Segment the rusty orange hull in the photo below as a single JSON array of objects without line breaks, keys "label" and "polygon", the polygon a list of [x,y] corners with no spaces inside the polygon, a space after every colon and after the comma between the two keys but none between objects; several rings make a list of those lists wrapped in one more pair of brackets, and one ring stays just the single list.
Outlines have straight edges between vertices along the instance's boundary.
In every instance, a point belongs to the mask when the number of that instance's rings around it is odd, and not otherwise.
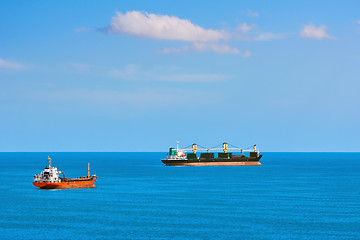
[{"label": "rusty orange hull", "polygon": [[96,177],[94,178],[90,180],[89,180],[67,179],[66,181],[53,183],[49,182],[33,182],[33,185],[42,189],[65,189],[84,188],[94,188],[95,186],[94,182],[95,182],[97,177]]}]

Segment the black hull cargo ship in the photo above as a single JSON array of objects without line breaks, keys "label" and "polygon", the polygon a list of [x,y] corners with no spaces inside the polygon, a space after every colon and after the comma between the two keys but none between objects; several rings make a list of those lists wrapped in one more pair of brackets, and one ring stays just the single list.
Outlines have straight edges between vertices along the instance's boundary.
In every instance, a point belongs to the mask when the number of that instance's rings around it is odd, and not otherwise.
[{"label": "black hull cargo ship", "polygon": [[[262,165],[259,161],[262,157],[257,150],[254,144],[253,149],[249,150],[245,150],[237,147],[229,148],[227,143],[223,143],[221,148],[198,148],[196,144],[193,144],[191,149],[183,148],[185,149],[179,149],[177,141],[177,148],[170,148],[166,159],[160,160],[167,166],[223,166],[246,165]],[[229,153],[228,150],[235,150],[240,151],[240,154]],[[224,151],[217,153],[217,158],[215,155],[216,153],[209,151],[218,151],[220,150]],[[196,151],[206,151],[197,156]],[[246,152],[250,152],[250,156],[245,156],[243,153]],[[187,150],[191,150],[193,152],[185,154]]]}]

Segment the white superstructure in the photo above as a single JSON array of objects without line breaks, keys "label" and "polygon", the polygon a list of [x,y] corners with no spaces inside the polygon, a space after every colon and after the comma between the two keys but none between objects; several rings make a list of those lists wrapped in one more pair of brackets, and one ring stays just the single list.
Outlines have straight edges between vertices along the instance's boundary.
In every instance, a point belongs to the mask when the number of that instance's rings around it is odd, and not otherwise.
[{"label": "white superstructure", "polygon": [[170,160],[186,160],[186,150],[180,149],[179,148],[179,141],[177,141],[177,146],[176,151],[174,148],[170,148],[169,152],[167,156],[167,159]]},{"label": "white superstructure", "polygon": [[45,182],[54,183],[61,182],[61,179],[59,173],[60,175],[61,171],[58,171],[56,167],[52,167],[51,164],[51,159],[52,158],[48,157],[48,164],[45,168],[40,174],[36,174],[34,177],[34,182]]}]

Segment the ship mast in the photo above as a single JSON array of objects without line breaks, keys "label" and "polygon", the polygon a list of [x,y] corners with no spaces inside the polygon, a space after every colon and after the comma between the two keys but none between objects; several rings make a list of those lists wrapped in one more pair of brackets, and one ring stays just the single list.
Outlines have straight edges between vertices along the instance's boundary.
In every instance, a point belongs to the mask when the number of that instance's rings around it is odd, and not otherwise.
[{"label": "ship mast", "polygon": [[48,155],[48,167],[51,168],[51,159]]}]

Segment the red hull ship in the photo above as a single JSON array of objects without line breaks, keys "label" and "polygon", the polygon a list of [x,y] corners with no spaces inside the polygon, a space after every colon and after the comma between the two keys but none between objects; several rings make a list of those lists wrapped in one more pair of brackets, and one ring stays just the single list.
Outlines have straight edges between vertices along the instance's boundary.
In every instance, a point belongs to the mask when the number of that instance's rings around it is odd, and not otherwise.
[{"label": "red hull ship", "polygon": [[[40,174],[36,174],[34,177],[33,185],[42,189],[60,189],[83,188],[94,188],[95,186],[94,182],[96,181],[97,177],[96,175],[90,175],[90,168],[88,163],[88,175],[79,177],[74,179],[69,179],[65,178],[65,175],[63,171],[58,171],[56,167],[51,167],[51,159],[52,158],[48,157],[48,164],[45,168]],[[60,177],[60,173],[62,173],[64,177]]]}]

